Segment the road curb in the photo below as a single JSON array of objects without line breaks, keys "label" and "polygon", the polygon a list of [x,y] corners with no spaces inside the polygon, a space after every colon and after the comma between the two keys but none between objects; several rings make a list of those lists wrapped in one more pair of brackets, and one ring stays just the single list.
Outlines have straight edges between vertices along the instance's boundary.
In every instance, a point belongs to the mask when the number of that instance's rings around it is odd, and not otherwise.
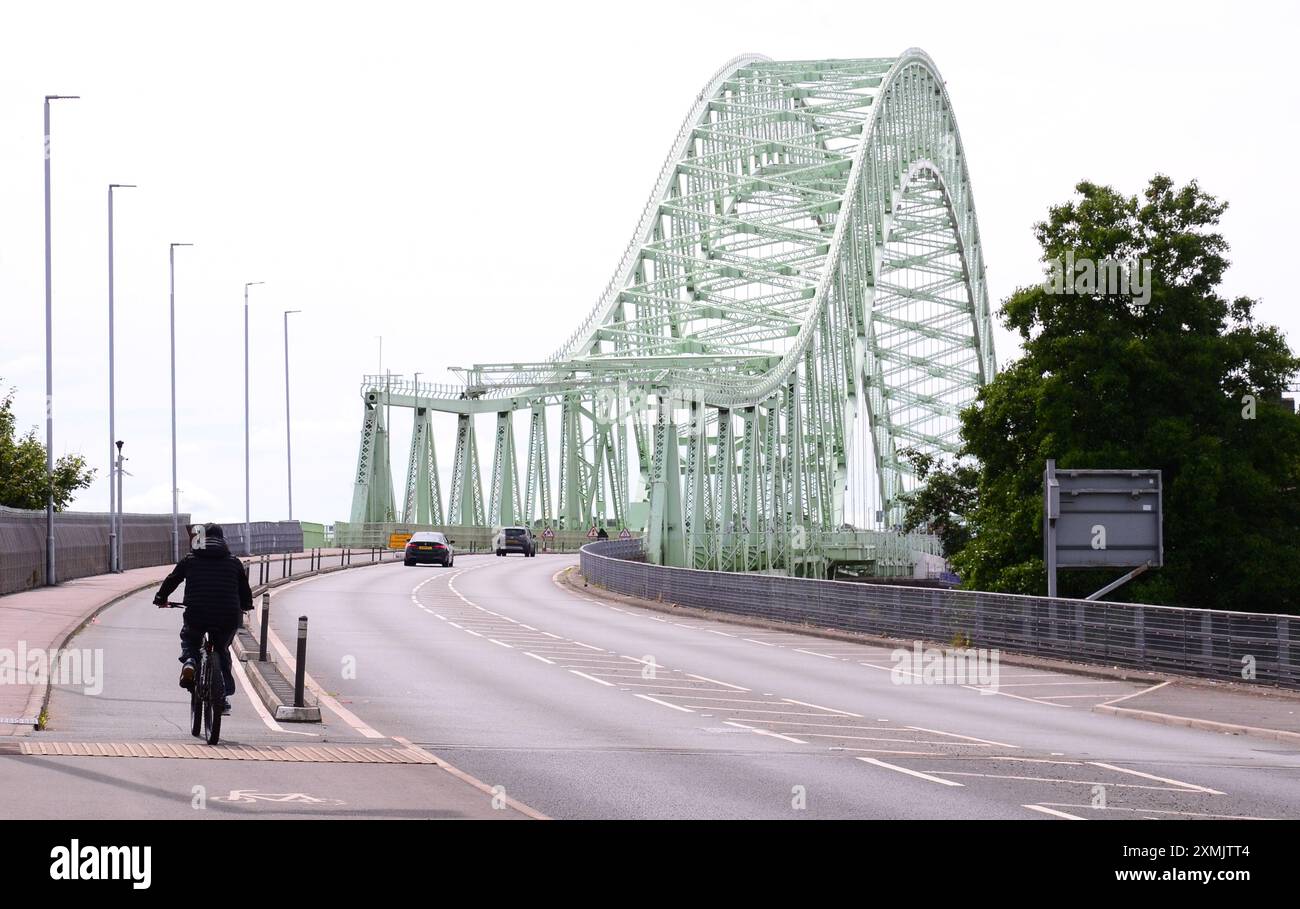
[{"label": "road curb", "polygon": [[1175,726],[1226,734],[1241,735],[1289,744],[1300,744],[1300,733],[1207,720],[1133,708],[1118,707],[1106,704],[1093,706],[1092,712],[1108,715],[1140,720],[1170,726]]}]

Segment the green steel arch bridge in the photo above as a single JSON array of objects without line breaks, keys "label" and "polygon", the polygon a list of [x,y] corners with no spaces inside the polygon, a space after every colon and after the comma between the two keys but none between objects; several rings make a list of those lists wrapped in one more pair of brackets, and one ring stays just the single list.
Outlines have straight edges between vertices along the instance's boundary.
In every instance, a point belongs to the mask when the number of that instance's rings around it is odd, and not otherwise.
[{"label": "green steel arch bridge", "polygon": [[[671,565],[808,574],[821,571],[836,535],[849,526],[886,533],[902,519],[901,495],[914,483],[905,449],[951,454],[957,450],[958,415],[996,369],[983,257],[966,158],[944,82],[927,54],[912,48],[896,58],[778,62],[754,54],[730,60],[699,91],[675,139],[625,253],[593,308],[563,344],[544,360],[458,368],[463,385],[418,384],[375,374],[362,379],[363,423],[350,520],[448,526],[527,525],[573,531],[599,525],[643,531],[649,559]],[[395,503],[386,420],[391,406],[414,412],[404,495]],[[445,511],[433,440],[436,421],[450,424],[455,415],[454,455]],[[476,435],[493,431],[486,499]]]}]

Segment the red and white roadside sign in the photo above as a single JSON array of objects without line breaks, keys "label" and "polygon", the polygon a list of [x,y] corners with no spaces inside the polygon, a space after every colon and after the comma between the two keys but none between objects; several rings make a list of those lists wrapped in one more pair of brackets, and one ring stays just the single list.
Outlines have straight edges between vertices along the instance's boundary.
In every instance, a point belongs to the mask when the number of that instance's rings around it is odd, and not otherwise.
[{"label": "red and white roadside sign", "polygon": [[590,540],[594,540],[598,538],[598,531],[596,526],[592,526],[587,533],[587,538]]},{"label": "red and white roadside sign", "polygon": [[544,528],[542,535],[544,539],[550,539],[554,538],[555,534],[553,529],[549,527]]},{"label": "red and white roadside sign", "polygon": [[619,538],[621,540],[628,540],[632,539],[632,535],[628,529],[625,528],[620,531]]}]

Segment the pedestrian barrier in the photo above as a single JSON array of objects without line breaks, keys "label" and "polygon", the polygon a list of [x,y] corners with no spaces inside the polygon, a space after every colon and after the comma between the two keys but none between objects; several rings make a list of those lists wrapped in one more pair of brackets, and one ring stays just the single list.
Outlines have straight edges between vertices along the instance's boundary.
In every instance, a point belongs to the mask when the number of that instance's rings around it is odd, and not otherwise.
[{"label": "pedestrian barrier", "polygon": [[1221,680],[1300,688],[1300,616],[1198,609],[836,581],[666,567],[647,563],[639,540],[589,543],[581,549],[580,568],[587,582],[620,594],[734,615],[910,641],[923,640],[1090,663]]}]

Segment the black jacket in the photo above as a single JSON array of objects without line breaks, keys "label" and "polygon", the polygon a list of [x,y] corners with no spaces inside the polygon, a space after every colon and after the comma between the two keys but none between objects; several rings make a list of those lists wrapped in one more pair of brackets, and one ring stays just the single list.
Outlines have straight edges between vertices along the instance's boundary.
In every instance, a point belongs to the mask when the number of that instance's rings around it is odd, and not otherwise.
[{"label": "black jacket", "polygon": [[242,612],[253,609],[252,594],[243,564],[231,553],[223,540],[209,537],[204,548],[192,552],[179,562],[162,584],[155,598],[155,603],[165,602],[167,597],[184,581],[185,623],[198,626],[233,630],[242,624]]}]

